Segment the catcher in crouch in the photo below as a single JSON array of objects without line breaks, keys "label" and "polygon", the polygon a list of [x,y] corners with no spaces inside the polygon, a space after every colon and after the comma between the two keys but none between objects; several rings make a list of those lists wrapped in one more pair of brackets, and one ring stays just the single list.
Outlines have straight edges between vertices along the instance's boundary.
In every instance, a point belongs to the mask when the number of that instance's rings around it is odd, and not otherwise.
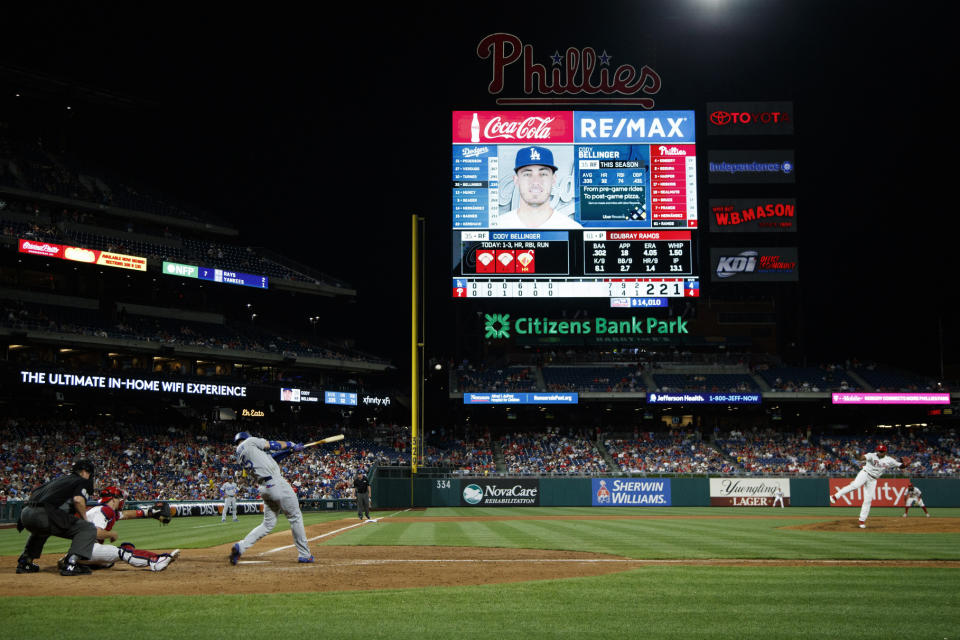
[{"label": "catcher in crouch", "polygon": [[[171,514],[169,505],[165,503],[158,503],[146,510],[135,509],[123,510],[124,500],[122,491],[113,485],[102,489],[99,503],[87,509],[85,518],[97,528],[97,541],[94,545],[91,560],[81,562],[93,569],[110,568],[117,560],[121,560],[135,567],[141,568],[148,567],[152,571],[162,571],[180,555],[179,548],[166,554],[137,549],[132,543],[125,542],[117,546],[103,543],[108,539],[115,542],[117,535],[112,529],[115,523],[121,519],[151,517],[159,520],[165,524],[169,522]],[[66,561],[65,557],[58,564]]]}]

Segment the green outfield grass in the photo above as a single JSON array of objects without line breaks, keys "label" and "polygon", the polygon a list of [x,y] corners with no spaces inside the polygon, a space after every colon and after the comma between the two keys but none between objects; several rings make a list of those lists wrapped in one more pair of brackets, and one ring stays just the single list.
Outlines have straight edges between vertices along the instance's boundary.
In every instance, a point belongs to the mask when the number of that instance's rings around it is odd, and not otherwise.
[{"label": "green outfield grass", "polygon": [[[276,637],[363,638],[636,638],[871,638],[926,638],[960,640],[960,569],[844,566],[770,567],[670,566],[649,566],[606,576],[471,587],[346,592],[180,597],[3,598],[0,604],[5,636],[18,639],[60,637],[103,640],[103,618],[65,615],[69,611],[110,611],[131,621],[138,635],[155,639]],[[822,508],[754,509],[686,508],[652,509],[622,508],[452,509],[377,512],[380,523],[355,527],[320,545],[437,545],[542,548],[593,551],[639,558],[714,558],[960,559],[960,534],[883,534],[853,529],[848,533],[785,530],[784,525],[857,516],[857,509]],[[237,523],[220,524],[218,518],[188,518],[162,528],[151,520],[119,523],[123,535],[145,548],[198,548],[236,541],[260,520],[246,515]],[[567,520],[549,519],[557,515],[616,515],[757,515],[760,519]],[[390,522],[397,517],[432,518],[481,515],[541,517],[504,522]],[[11,529],[0,530],[0,555],[18,555],[26,538]],[[305,514],[308,523],[352,517],[350,512]],[[899,517],[899,509],[876,509],[872,518]],[[935,517],[960,517],[960,509],[933,509]],[[54,553],[54,545],[67,545],[51,538],[47,551]],[[282,517],[278,529],[287,527]]]},{"label": "green outfield grass", "polygon": [[[572,507],[568,508],[435,508],[398,514],[404,517],[487,516],[531,516],[545,519],[478,522],[392,522],[389,516],[382,519],[379,525],[354,528],[324,543],[330,545],[433,545],[535,548],[597,552],[644,559],[762,558],[785,559],[889,559],[960,560],[960,534],[909,534],[882,534],[856,528],[859,509],[821,508],[763,509],[711,508],[659,508],[649,509]],[[762,516],[755,519],[690,519],[578,520],[549,519],[544,516],[585,516],[598,515],[731,516]],[[793,524],[849,518],[851,523],[849,532],[821,532],[784,529]],[[876,509],[876,518],[901,517],[902,509]],[[937,510],[938,517],[960,517],[960,509]]]}]

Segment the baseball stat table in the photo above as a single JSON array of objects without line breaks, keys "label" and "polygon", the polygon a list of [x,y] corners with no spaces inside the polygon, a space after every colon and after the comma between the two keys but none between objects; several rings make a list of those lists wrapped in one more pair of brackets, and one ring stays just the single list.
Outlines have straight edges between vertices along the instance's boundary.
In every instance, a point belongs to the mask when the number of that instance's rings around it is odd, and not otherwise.
[{"label": "baseball stat table", "polygon": [[519,297],[669,298],[698,296],[699,282],[695,241],[698,225],[694,115],[692,111],[540,111],[454,111],[453,118],[452,195],[453,269],[452,295],[458,298]]}]

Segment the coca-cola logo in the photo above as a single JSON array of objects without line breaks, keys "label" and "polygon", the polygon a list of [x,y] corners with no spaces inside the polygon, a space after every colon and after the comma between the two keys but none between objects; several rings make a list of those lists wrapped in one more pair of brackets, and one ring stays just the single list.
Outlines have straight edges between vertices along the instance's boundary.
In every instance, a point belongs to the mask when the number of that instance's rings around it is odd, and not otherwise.
[{"label": "coca-cola logo", "polygon": [[548,125],[554,121],[555,117],[528,117],[521,121],[504,121],[500,116],[496,116],[488,121],[484,129],[484,138],[500,138],[522,140],[536,140],[549,139],[551,130]]}]

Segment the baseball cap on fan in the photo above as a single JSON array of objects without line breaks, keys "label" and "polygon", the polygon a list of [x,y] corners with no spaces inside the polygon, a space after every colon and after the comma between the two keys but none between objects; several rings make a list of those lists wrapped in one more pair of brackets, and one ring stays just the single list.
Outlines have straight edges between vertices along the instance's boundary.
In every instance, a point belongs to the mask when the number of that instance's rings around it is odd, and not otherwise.
[{"label": "baseball cap on fan", "polygon": [[525,166],[534,165],[546,166],[556,172],[558,168],[554,163],[553,153],[545,147],[532,146],[522,148],[517,152],[514,171],[516,171]]}]

